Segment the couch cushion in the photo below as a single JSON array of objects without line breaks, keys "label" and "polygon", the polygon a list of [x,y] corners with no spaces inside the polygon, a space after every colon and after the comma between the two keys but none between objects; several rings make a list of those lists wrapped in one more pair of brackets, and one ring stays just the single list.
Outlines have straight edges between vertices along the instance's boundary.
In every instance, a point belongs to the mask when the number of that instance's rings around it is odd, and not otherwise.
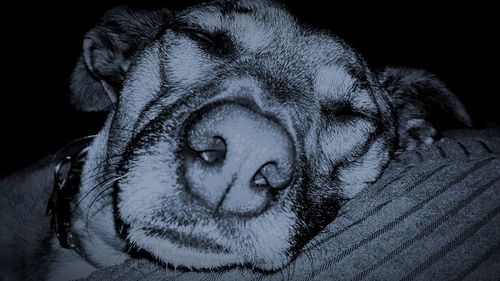
[{"label": "couch cushion", "polygon": [[403,153],[393,160],[379,180],[345,205],[336,220],[311,242],[297,259],[281,271],[272,275],[255,272],[249,269],[233,269],[217,272],[178,272],[159,267],[145,260],[130,260],[123,264],[100,270],[85,280],[309,280],[499,280],[500,273],[500,130],[496,128],[482,131],[467,130],[450,132],[441,140],[424,150]]}]

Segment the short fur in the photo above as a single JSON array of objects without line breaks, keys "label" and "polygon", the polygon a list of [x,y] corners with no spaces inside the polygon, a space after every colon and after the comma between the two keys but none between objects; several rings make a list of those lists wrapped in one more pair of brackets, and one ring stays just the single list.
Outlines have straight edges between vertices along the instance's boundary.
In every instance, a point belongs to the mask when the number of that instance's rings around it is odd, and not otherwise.
[{"label": "short fur", "polygon": [[[467,125],[471,123],[463,106],[441,81],[429,73],[418,70],[390,68],[381,73],[372,72],[362,58],[344,42],[331,34],[302,25],[281,6],[270,1],[219,1],[198,5],[177,13],[166,11],[134,11],[120,6],[105,14],[102,21],[84,37],[83,52],[72,76],[71,99],[76,108],[88,111],[109,110],[108,119],[91,146],[84,168],[76,212],[73,216],[72,231],[78,235],[86,254],[85,260],[72,251],[58,248],[55,239],[52,244],[54,261],[50,266],[49,280],[83,277],[96,268],[121,262],[129,252],[145,252],[161,263],[177,267],[196,269],[211,269],[230,266],[247,266],[266,271],[278,270],[293,259],[306,243],[334,219],[343,202],[353,197],[369,183],[375,182],[394,153],[431,143],[441,125],[440,118],[444,116]],[[206,106],[215,103],[241,103],[270,115],[285,128],[293,141],[297,162],[294,180],[290,186],[276,195],[270,207],[260,215],[252,217],[215,217],[193,201],[185,191],[181,151],[184,145],[183,132],[190,117]],[[13,249],[17,243],[11,238],[3,238],[2,243]],[[7,252],[3,260],[17,260],[14,252]],[[32,233],[33,243],[43,240],[40,234]],[[12,219],[2,211],[2,222]]]}]

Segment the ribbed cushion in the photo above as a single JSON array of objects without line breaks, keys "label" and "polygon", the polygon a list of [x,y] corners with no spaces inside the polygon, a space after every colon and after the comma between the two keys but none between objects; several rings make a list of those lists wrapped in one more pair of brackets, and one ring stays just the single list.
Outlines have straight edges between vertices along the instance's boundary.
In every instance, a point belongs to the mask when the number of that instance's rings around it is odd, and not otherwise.
[{"label": "ribbed cushion", "polygon": [[85,280],[305,280],[500,280],[500,129],[481,131],[466,130],[449,132],[444,139],[419,152],[404,152],[392,162],[379,180],[345,205],[334,222],[306,247],[305,251],[290,265],[277,274],[265,275],[246,269],[234,269],[226,271],[209,273],[193,272],[177,272],[158,267],[147,261],[130,260],[124,264],[100,270]]}]

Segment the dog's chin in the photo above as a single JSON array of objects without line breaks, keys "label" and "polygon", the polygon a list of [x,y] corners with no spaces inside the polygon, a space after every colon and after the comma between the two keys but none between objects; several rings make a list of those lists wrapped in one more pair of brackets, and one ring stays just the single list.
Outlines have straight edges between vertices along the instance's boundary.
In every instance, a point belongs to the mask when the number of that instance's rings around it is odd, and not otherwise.
[{"label": "dog's chin", "polygon": [[236,252],[219,244],[213,244],[207,245],[203,238],[193,237],[185,235],[181,235],[171,230],[165,231],[160,229],[161,235],[151,235],[151,230],[137,229],[131,228],[128,237],[130,243],[139,248],[146,251],[159,261],[169,266],[176,268],[183,268],[198,271],[222,269],[241,266],[242,267],[249,267],[267,272],[273,272],[279,270],[289,262],[285,255],[268,258],[253,256],[243,253]]}]

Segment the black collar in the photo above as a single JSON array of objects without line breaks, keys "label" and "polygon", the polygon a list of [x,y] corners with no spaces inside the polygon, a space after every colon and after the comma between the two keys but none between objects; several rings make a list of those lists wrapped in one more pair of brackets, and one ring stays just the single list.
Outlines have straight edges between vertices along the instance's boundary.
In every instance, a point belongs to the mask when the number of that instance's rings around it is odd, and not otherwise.
[{"label": "black collar", "polygon": [[56,154],[53,159],[59,161],[54,170],[54,186],[47,207],[47,215],[51,214],[51,225],[60,243],[61,247],[74,249],[80,255],[85,256],[81,246],[76,236],[71,233],[71,219],[73,199],[79,191],[82,168],[91,142],[95,136],[89,136],[78,139],[67,145]]}]

